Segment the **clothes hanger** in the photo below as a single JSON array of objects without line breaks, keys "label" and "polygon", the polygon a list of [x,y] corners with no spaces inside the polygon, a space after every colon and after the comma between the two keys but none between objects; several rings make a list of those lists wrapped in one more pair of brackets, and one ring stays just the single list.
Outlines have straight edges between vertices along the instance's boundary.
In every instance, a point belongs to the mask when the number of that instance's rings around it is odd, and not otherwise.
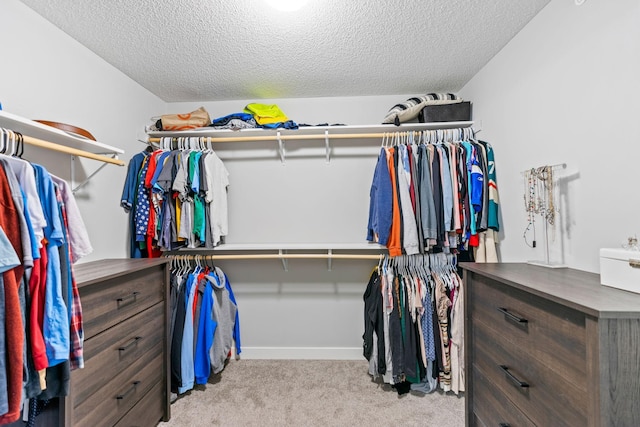
[{"label": "clothes hanger", "polygon": [[0,153],[4,154],[6,145],[7,135],[6,131],[4,128],[0,128]]},{"label": "clothes hanger", "polygon": [[10,149],[7,154],[8,154],[13,157],[14,155],[15,157],[16,147],[16,136],[14,132],[10,130],[9,131],[10,138],[9,138],[11,146]]},{"label": "clothes hanger", "polygon": [[22,134],[18,132],[17,131],[18,141],[18,150],[17,157],[21,159],[24,153],[24,139]]}]

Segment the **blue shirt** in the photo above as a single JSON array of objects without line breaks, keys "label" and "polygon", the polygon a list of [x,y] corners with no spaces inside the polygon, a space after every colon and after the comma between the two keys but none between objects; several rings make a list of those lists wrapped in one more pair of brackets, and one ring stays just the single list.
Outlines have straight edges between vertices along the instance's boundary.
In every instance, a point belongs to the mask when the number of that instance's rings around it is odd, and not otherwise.
[{"label": "blue shirt", "polygon": [[50,366],[54,366],[69,359],[70,345],[68,310],[63,297],[62,288],[61,268],[58,247],[64,244],[65,240],[60,211],[55,192],[54,183],[45,168],[37,164],[33,164],[36,177],[37,190],[47,224],[43,231],[47,242],[47,253],[48,257],[43,324],[43,334],[46,351]]},{"label": "blue shirt", "polygon": [[392,222],[392,217],[393,197],[391,181],[387,161],[385,148],[381,148],[377,164],[375,169],[370,192],[369,220],[367,232],[367,241],[376,241],[380,244],[386,246],[389,239]]},{"label": "blue shirt", "polygon": [[212,288],[209,280],[203,279],[199,285],[205,287],[201,299],[201,304],[197,335],[194,363],[195,379],[195,384],[206,384],[208,380],[211,371],[210,356],[209,351],[213,343],[215,330],[217,326],[217,322],[212,317],[213,301]]},{"label": "blue shirt", "polygon": [[178,393],[182,394],[193,388],[195,379],[194,372],[194,321],[192,309],[197,288],[196,280],[198,271],[189,275],[187,281],[184,285],[187,297],[186,304],[186,313],[183,334],[181,352],[181,364],[182,386],[178,388]]}]

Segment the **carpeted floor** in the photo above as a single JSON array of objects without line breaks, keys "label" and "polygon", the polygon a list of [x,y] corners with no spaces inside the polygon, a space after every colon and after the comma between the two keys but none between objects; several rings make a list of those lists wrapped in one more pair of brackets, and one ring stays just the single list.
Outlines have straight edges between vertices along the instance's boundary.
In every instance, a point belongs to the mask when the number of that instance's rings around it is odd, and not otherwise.
[{"label": "carpeted floor", "polygon": [[181,426],[372,426],[424,426],[453,427],[464,426],[464,398],[451,393],[436,392],[426,395],[410,393],[400,396],[388,386],[373,382],[367,371],[368,365],[367,361],[255,360],[234,360],[229,363],[223,372],[214,378],[209,383],[181,396],[171,407],[171,420],[166,423],[159,423],[159,427]]}]

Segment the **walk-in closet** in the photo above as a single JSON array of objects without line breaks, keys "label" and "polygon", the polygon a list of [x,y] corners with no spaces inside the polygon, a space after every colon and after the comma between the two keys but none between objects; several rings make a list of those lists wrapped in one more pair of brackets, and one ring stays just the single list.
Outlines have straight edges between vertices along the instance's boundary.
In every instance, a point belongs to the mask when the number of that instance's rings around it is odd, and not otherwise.
[{"label": "walk-in closet", "polygon": [[639,418],[640,298],[639,200],[633,191],[640,148],[632,131],[640,88],[640,4],[635,0],[541,0],[468,4],[442,1],[372,2],[244,0],[230,3],[177,0],[129,2],[6,0],[0,3],[0,175],[0,424],[15,427],[245,425],[277,426],[378,425],[480,426],[485,425],[634,426]]}]

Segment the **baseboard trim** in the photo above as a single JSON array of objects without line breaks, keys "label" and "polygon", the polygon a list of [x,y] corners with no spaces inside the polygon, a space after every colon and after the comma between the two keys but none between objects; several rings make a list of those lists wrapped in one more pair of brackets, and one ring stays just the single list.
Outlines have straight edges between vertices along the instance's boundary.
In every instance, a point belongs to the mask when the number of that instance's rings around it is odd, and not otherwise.
[{"label": "baseboard trim", "polygon": [[328,360],[362,360],[364,357],[362,353],[362,349],[357,347],[353,348],[310,347],[246,347],[242,347],[241,359],[285,359]]}]

